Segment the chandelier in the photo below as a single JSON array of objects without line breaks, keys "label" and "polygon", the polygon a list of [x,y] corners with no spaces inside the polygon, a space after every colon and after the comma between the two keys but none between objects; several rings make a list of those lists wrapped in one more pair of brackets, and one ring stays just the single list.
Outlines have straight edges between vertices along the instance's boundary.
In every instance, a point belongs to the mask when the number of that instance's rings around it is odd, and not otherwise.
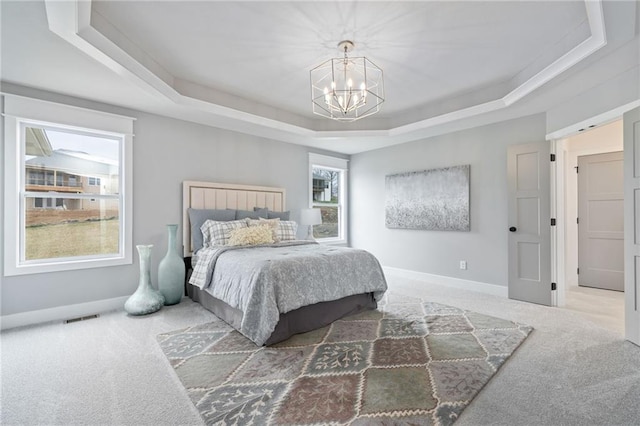
[{"label": "chandelier", "polygon": [[313,113],[339,121],[351,122],[378,112],[384,99],[383,71],[373,63],[365,57],[348,57],[348,52],[354,49],[354,43],[348,40],[338,43],[338,48],[345,53],[343,58],[334,58],[327,60],[310,71],[313,108]]}]

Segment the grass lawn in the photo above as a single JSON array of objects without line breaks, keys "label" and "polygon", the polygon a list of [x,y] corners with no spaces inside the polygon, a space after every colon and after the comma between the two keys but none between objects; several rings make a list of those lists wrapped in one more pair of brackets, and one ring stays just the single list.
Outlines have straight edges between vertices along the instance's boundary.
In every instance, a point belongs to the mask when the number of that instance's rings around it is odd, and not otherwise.
[{"label": "grass lawn", "polygon": [[103,220],[101,221],[88,221],[30,227],[26,228],[25,236],[26,240],[26,260],[79,256],[99,254],[118,254],[119,220]]}]

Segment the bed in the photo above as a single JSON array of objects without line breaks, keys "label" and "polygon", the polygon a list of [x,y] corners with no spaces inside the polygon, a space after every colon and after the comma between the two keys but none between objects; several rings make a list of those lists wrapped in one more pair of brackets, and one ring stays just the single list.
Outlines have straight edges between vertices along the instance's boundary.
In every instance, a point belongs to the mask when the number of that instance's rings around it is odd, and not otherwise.
[{"label": "bed", "polygon": [[[318,244],[314,242],[291,240],[257,246],[233,247],[207,244],[208,234],[202,235],[200,228],[203,223],[225,226],[221,223],[248,219],[255,220],[256,214],[284,225],[289,223],[285,208],[286,194],[283,188],[185,181],[183,185],[183,242],[185,262],[187,266],[186,292],[188,296],[229,324],[258,345],[271,345],[297,334],[323,327],[345,316],[376,308],[387,287],[383,272],[376,258],[366,251]],[[206,222],[207,217],[216,222]]]}]

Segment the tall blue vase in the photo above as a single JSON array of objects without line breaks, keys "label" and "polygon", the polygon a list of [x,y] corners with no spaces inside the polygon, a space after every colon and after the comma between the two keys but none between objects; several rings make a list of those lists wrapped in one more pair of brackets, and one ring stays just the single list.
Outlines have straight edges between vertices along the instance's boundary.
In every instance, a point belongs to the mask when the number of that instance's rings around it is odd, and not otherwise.
[{"label": "tall blue vase", "polygon": [[151,251],[154,245],[136,245],[138,251],[140,262],[140,267],[139,284],[137,289],[132,296],[128,298],[124,305],[125,311],[131,315],[143,315],[155,312],[162,308],[164,302],[164,298],[162,294],[151,285],[150,266]]},{"label": "tall blue vase", "polygon": [[165,305],[171,305],[179,303],[184,293],[185,267],[184,260],[180,255],[176,243],[176,235],[178,225],[174,224],[167,225],[168,239],[168,247],[166,255],[160,262],[158,272],[158,286],[165,299]]}]

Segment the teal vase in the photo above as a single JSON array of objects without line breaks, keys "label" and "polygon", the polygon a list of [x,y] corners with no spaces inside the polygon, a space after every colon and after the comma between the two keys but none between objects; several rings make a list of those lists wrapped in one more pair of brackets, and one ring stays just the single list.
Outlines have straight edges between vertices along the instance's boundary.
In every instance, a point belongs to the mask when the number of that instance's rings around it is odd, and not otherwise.
[{"label": "teal vase", "polygon": [[139,285],[134,294],[128,298],[124,305],[125,311],[131,315],[143,315],[155,312],[162,308],[164,301],[164,296],[152,286],[150,274],[150,262],[153,245],[137,245],[136,247],[139,255],[140,265]]},{"label": "teal vase", "polygon": [[165,305],[172,305],[180,302],[184,293],[185,269],[185,264],[183,259],[179,253],[176,244],[176,236],[178,225],[171,224],[167,225],[168,239],[168,248],[165,257],[160,261],[158,272],[158,287],[165,299]]}]

